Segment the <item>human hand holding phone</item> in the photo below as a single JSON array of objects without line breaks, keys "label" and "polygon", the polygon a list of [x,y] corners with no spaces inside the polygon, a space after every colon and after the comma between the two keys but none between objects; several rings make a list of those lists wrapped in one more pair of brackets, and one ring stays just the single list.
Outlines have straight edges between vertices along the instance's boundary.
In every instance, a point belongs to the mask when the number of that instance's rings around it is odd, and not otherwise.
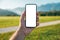
[{"label": "human hand holding phone", "polygon": [[[31,31],[36,27],[26,27],[26,22],[25,24],[26,20],[25,21],[26,17],[25,19],[26,14],[26,10],[25,13],[24,11],[21,17],[21,25],[18,29],[12,36],[9,40],[24,40],[26,35],[29,35],[27,34],[31,33]],[[37,21],[36,19],[36,26],[40,25],[39,24],[39,17],[37,12],[36,14],[37,16],[36,17]]]},{"label": "human hand holding phone", "polygon": [[[26,27],[26,11],[22,14],[21,19],[21,26],[20,30],[22,27],[23,32],[24,30],[25,35],[27,35],[36,27]],[[36,26],[40,25],[39,24],[39,15],[40,14],[36,13]]]}]

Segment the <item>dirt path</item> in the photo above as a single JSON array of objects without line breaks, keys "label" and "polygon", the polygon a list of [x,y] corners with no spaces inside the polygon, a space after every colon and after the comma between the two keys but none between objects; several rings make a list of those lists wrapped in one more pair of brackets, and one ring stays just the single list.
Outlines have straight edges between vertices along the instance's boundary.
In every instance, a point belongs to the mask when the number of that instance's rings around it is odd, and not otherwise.
[{"label": "dirt path", "polygon": [[[16,26],[12,27],[4,28],[0,28],[0,33],[4,33],[13,31],[17,30],[18,27]],[[42,23],[39,23],[41,24],[37,27],[42,27],[51,25],[60,24],[60,20],[56,20],[58,21],[54,21]]]}]

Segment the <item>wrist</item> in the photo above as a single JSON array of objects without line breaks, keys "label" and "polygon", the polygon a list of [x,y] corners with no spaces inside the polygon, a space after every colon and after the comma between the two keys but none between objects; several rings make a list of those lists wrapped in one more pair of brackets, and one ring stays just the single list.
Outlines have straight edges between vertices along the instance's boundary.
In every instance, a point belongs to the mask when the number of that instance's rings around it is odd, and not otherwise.
[{"label": "wrist", "polygon": [[21,26],[17,31],[17,33],[22,34],[22,32],[24,36],[26,36],[24,28]]},{"label": "wrist", "polygon": [[25,34],[23,30],[24,29],[21,29],[17,31],[18,36],[20,40],[24,40],[25,38]]}]

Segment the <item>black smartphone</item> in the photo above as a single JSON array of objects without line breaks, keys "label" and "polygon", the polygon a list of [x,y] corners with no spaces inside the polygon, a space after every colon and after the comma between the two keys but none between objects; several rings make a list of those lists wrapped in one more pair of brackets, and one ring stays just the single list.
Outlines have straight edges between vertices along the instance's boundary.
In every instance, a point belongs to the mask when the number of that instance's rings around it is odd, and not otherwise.
[{"label": "black smartphone", "polygon": [[36,27],[36,8],[37,8],[36,4],[27,4],[26,7],[26,27]]}]

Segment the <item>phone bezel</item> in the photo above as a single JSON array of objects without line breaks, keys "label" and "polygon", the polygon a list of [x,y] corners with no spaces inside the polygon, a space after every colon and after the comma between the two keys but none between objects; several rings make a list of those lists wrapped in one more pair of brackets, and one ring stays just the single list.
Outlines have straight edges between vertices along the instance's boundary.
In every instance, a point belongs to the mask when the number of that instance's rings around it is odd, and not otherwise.
[{"label": "phone bezel", "polygon": [[[36,5],[36,13],[37,15],[37,5],[35,4],[26,4],[25,7],[25,13],[26,11],[26,5]],[[26,24],[26,19],[25,20],[25,26],[28,28],[33,28],[35,27],[27,27]],[[36,25],[35,28],[37,26],[37,19],[36,21]],[[26,16],[24,17],[26,18]],[[38,16],[36,16],[36,17],[37,17]]]}]

